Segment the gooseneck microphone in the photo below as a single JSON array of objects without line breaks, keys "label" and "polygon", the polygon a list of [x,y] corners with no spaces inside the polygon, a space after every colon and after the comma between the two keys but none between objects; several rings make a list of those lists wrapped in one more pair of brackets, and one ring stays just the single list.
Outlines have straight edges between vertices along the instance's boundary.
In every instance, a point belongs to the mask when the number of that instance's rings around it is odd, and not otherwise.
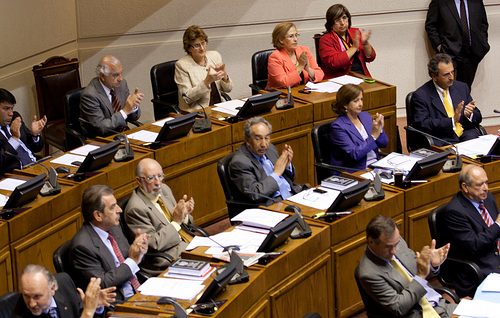
[{"label": "gooseneck microphone", "polygon": [[453,147],[455,150],[455,159],[451,159],[447,160],[442,168],[443,172],[457,172],[461,170],[462,166],[462,161],[458,151],[458,147],[454,144],[446,140],[437,137],[410,126],[406,126],[403,128],[409,131],[415,132],[425,136],[442,142]]},{"label": "gooseneck microphone", "polygon": [[494,113],[500,113],[500,110],[494,109]]},{"label": "gooseneck microphone", "polygon": [[212,125],[211,121],[206,112],[205,107],[198,102],[193,100],[184,93],[183,92],[182,96],[187,103],[191,104],[195,104],[201,107],[203,111],[204,115],[204,118],[198,118],[196,119],[192,129],[194,133],[201,133],[211,131],[212,127]]}]

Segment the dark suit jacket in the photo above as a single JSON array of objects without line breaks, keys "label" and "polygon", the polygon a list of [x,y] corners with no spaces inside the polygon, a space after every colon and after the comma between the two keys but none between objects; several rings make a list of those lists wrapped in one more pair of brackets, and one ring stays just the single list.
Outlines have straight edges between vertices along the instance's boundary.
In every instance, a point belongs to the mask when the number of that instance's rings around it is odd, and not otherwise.
[{"label": "dark suit jacket", "polygon": [[[17,150],[12,147],[9,143],[6,137],[0,131],[0,174],[6,173],[11,171],[15,169],[20,169],[20,161]],[[31,151],[33,153],[41,151],[43,147],[43,140],[41,135],[37,142],[34,141],[33,136],[30,130],[23,121],[20,130],[21,135],[20,139]],[[20,115],[18,112],[14,112],[13,118],[20,117]]]},{"label": "dark suit jacket", "polygon": [[378,148],[387,146],[388,142],[388,137],[384,132],[375,140],[370,136],[373,127],[372,116],[366,112],[361,112],[358,116],[368,135],[368,139],[365,141],[351,120],[345,115],[339,116],[331,125],[331,133],[330,138],[332,146],[330,153],[330,163],[333,165],[361,170],[366,168],[368,152],[374,150],[378,156]]},{"label": "dark suit jacket", "polygon": [[[139,119],[141,113],[140,109],[136,112],[129,114],[126,120],[123,118],[122,114],[118,112],[114,113],[112,105],[110,100],[99,80],[96,76],[89,84],[82,93],[80,101],[80,105],[81,117],[91,125],[83,123],[83,125],[88,131],[92,135],[104,136],[114,134],[108,130],[120,131],[127,126],[126,121],[131,121]],[[118,88],[116,88],[116,95],[123,107],[129,95],[129,91],[127,83],[124,79]]]},{"label": "dark suit jacket", "polygon": [[[434,50],[438,53],[438,46],[441,45],[441,52],[446,53],[454,57],[460,56],[463,41],[462,38],[463,29],[460,20],[460,16],[455,5],[454,0],[432,0],[429,6],[425,26],[428,37]],[[488,23],[485,8],[482,0],[468,0],[469,22],[469,26],[471,38],[471,52],[478,62],[486,55],[490,48],[488,41]]]},{"label": "dark suit jacket", "polygon": [[[434,84],[431,79],[414,92],[411,101],[411,107],[413,111],[413,123],[415,127],[437,137],[453,143],[459,142],[459,139],[453,130],[452,121],[448,116]],[[453,85],[448,89],[452,100],[453,107],[456,108],[461,101],[464,101],[464,108],[472,99],[469,87],[465,83],[458,81],[454,81]],[[482,120],[482,116],[480,110],[476,107],[473,112],[473,117],[471,122],[466,118],[463,112],[460,121],[464,129],[464,131],[477,128]],[[435,144],[442,145],[440,141],[434,140]]]},{"label": "dark suit jacket", "polygon": [[[169,223],[164,214],[156,208],[154,204],[144,194],[138,187],[132,194],[125,209],[125,219],[127,224],[131,231],[139,230],[150,235],[148,243],[148,251],[140,265],[141,269],[148,273],[157,275],[171,264],[171,262],[165,262],[165,257],[158,257],[154,255],[160,253],[167,256],[171,261],[178,259],[187,246],[187,244],[181,240],[177,231],[173,225]],[[166,185],[162,183],[162,197],[168,209],[172,212],[175,208],[176,202],[171,189]]]},{"label": "dark suit jacket", "polygon": [[[438,214],[437,220],[438,230],[443,238],[442,244],[450,242],[451,246],[449,253],[450,257],[469,260],[476,263],[484,275],[494,272],[500,273],[500,256],[497,255],[496,242],[500,237],[500,226],[495,224],[488,228],[477,210],[460,191],[450,202],[442,212]],[[499,212],[493,195],[490,192],[484,204],[494,221],[497,217]],[[459,284],[465,286],[471,286],[471,282],[463,280]]]},{"label": "dark suit jacket", "polygon": [[[261,194],[265,196],[272,197],[275,192],[279,190],[278,184],[272,177],[267,175],[260,163],[252,154],[245,144],[242,144],[234,155],[229,165],[230,182],[236,187],[235,195],[236,199],[240,201],[252,203],[271,203],[270,201],[258,194]],[[293,183],[295,175],[295,170],[292,165],[292,171],[286,169],[283,176],[291,186],[292,193],[296,193],[301,191],[302,187]],[[276,147],[271,144],[266,155],[274,165],[279,156]]]},{"label": "dark suit jacket", "polygon": [[[76,318],[80,317],[82,306],[81,300],[74,283],[69,275],[65,273],[60,273],[55,275],[58,284],[58,288],[54,296],[55,301],[59,312],[59,316],[65,318]],[[28,318],[41,317],[32,315],[25,303],[21,295],[18,300],[11,318]]]},{"label": "dark suit jacket", "polygon": [[[113,256],[89,223],[85,223],[82,227],[72,239],[72,246],[70,254],[70,258],[73,263],[74,278],[76,285],[84,290],[92,277],[96,277],[101,278],[101,288],[116,286],[116,298],[117,302],[122,302],[124,298],[121,285],[129,280],[134,275],[127,264],[123,263],[118,267],[115,267]],[[124,257],[127,258],[129,248],[129,244],[119,226],[111,228],[111,233],[114,237]]]},{"label": "dark suit jacket", "polygon": [[[420,299],[426,294],[426,289],[415,280],[408,282],[406,278],[402,277],[392,266],[385,261],[379,258],[367,248],[355,272],[355,275],[363,301],[369,317],[378,317],[382,318],[395,317],[422,317],[422,309],[419,303]],[[396,256],[406,269],[414,275],[417,271],[415,254],[407,245],[402,238],[397,247]],[[454,306],[442,302],[434,308],[442,317],[451,316]]]}]

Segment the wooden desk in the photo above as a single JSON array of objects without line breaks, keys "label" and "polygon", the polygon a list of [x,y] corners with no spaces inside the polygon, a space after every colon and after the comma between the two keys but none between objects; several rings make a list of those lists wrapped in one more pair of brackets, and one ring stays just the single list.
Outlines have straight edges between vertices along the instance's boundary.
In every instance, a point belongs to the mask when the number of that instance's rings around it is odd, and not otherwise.
[{"label": "wooden desk", "polygon": [[9,248],[9,242],[8,225],[6,222],[0,221],[0,295],[1,295],[13,290],[13,278],[10,249]]},{"label": "wooden desk", "polygon": [[[263,266],[256,265],[254,269],[249,269],[250,279],[248,283],[228,286],[226,290],[216,299],[229,299],[213,317],[229,318],[238,317],[281,317],[302,318],[305,313],[314,311],[320,313],[322,317],[333,317],[332,304],[331,267],[329,245],[330,232],[328,226],[315,222],[310,222],[313,233],[311,237],[297,240],[289,240],[286,244],[278,249],[286,252],[267,265]],[[141,306],[133,300],[141,300],[146,296],[136,295],[123,305],[116,306],[118,311],[126,311],[150,313],[160,313],[165,308],[153,308]]]},{"label": "wooden desk", "polygon": [[[331,239],[330,237],[332,261],[332,283],[334,295],[335,317],[347,317],[359,311],[364,307],[354,279],[354,270],[365,250],[365,228],[369,221],[375,216],[381,214],[394,218],[401,226],[403,222],[404,202],[404,196],[401,191],[394,189],[386,189],[385,192],[386,197],[380,201],[367,202],[363,200],[356,206],[350,209],[353,213],[352,214],[341,218],[331,223],[320,222],[330,227]],[[283,211],[288,204],[292,204],[300,207],[304,216],[310,218],[319,211],[315,209],[287,201],[272,204],[268,209],[279,211]]]}]

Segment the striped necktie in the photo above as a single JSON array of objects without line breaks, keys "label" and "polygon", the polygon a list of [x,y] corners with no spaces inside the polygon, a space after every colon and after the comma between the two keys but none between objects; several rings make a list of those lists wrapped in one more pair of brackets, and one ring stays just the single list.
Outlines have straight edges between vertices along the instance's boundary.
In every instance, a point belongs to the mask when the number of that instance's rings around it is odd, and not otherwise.
[{"label": "striped necktie", "polygon": [[[495,223],[485,206],[484,203],[480,203],[479,206],[480,213],[482,218],[487,226],[489,227],[493,225]],[[497,240],[497,253],[499,253],[500,255],[500,240]]]},{"label": "striped necktie", "polygon": [[111,99],[112,104],[113,112],[116,112],[115,113],[121,110],[121,106],[119,101],[116,95],[115,89],[111,89],[110,91]]},{"label": "striped necktie", "polygon": [[[116,256],[120,263],[123,263],[125,260],[123,255],[114,237],[109,233],[108,234],[108,238],[111,244],[113,250]],[[135,291],[137,293],[139,286],[140,288],[140,284],[134,274],[129,280],[131,284]]]},{"label": "striped necktie", "polygon": [[[443,103],[447,114],[449,118],[453,118],[454,116],[454,109],[448,97],[448,90],[443,90]],[[460,122],[455,122],[455,126],[454,130],[457,136],[460,137],[463,133],[463,128]]]}]

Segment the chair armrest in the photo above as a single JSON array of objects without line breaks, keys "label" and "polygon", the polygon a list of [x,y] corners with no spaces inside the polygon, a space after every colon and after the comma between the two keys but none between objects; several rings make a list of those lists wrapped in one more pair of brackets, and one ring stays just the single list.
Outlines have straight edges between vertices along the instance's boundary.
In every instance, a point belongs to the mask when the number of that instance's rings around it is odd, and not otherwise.
[{"label": "chair armrest", "polygon": [[[343,172],[342,170],[338,168],[326,163],[319,162],[314,164],[316,167],[324,169],[331,171],[338,172]],[[347,172],[349,172],[347,168],[346,171]],[[318,181],[320,181],[319,179]]]},{"label": "chair armrest", "polygon": [[84,135],[77,131],[71,128],[66,127],[65,129],[66,133],[67,133],[80,141],[84,146],[86,138]]},{"label": "chair armrest", "polygon": [[[476,286],[480,284],[481,281],[486,277],[482,274],[478,265],[473,262],[466,260],[451,257],[447,257],[445,262],[445,266],[450,267],[450,271],[457,273],[465,273],[468,275],[477,283]],[[451,282],[447,285],[453,285]]]},{"label": "chair armrest", "polygon": [[441,286],[432,286],[432,288],[441,294],[445,294],[448,295],[457,305],[460,301],[460,297],[451,289],[447,287]]},{"label": "chair armrest", "polygon": [[488,134],[486,130],[483,126],[479,125],[477,129],[479,130],[481,136],[482,135],[486,135]]},{"label": "chair armrest", "polygon": [[133,121],[127,121],[130,123],[136,126],[137,127],[139,127],[143,125],[144,124],[139,121],[135,120]]},{"label": "chair armrest", "polygon": [[175,104],[157,99],[152,99],[151,101],[154,105],[158,106],[162,106],[166,108],[170,108],[172,110],[169,112],[180,113],[180,110],[177,104]]},{"label": "chair armrest", "polygon": [[232,100],[230,96],[226,93],[225,92],[221,92],[221,95],[225,101],[229,101]]}]

